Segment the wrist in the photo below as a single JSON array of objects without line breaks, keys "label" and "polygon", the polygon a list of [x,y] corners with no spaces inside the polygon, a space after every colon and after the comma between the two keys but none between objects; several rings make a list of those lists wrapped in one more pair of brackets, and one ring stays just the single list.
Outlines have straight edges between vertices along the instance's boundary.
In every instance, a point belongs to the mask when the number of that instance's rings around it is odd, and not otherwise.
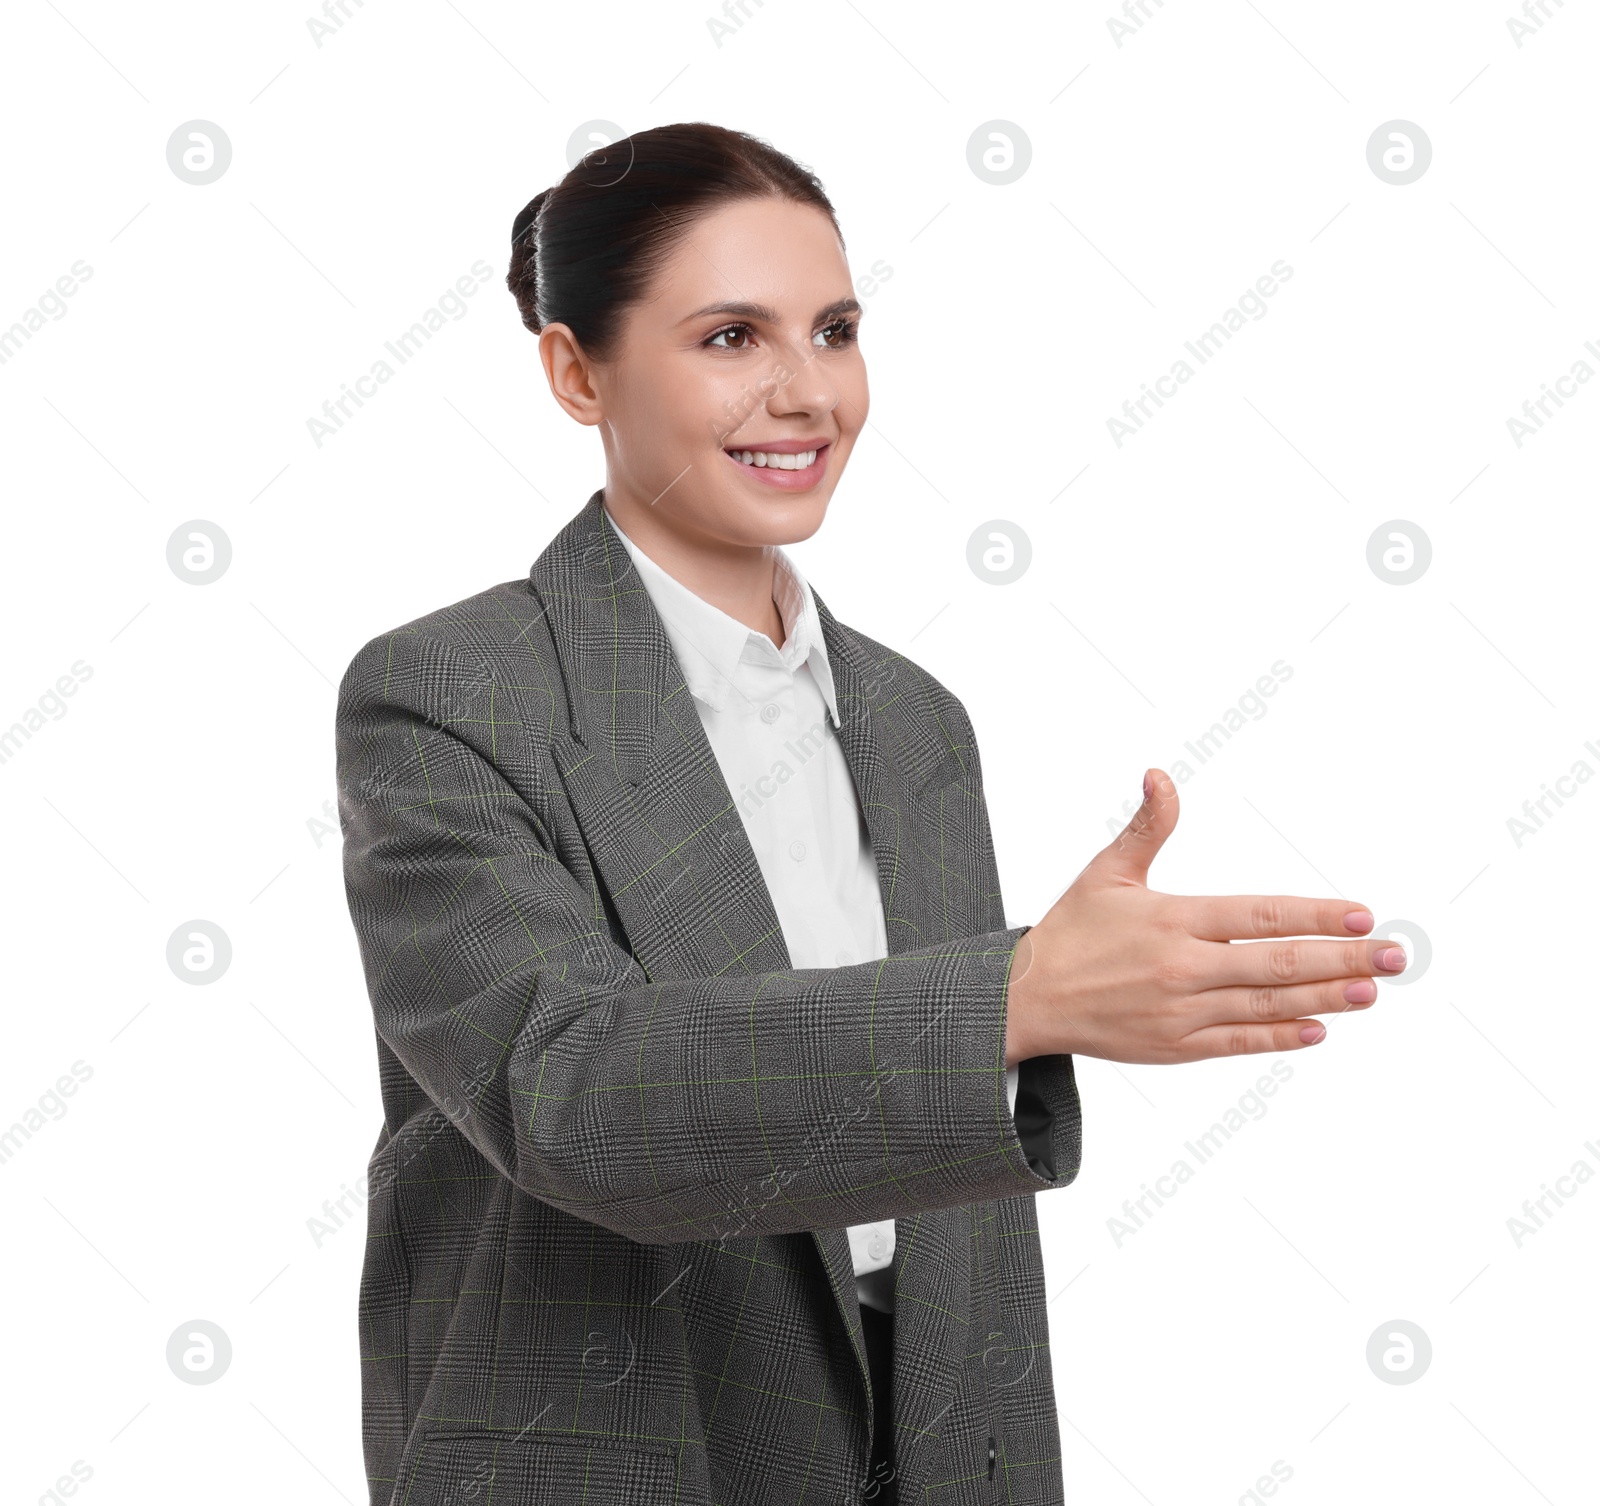
[{"label": "wrist", "polygon": [[1030,926],[1020,936],[1014,949],[1007,984],[1005,1045],[1005,1065],[1009,1068],[1041,1052],[1035,1044],[1038,1009],[1036,985],[1038,971],[1036,953]]}]

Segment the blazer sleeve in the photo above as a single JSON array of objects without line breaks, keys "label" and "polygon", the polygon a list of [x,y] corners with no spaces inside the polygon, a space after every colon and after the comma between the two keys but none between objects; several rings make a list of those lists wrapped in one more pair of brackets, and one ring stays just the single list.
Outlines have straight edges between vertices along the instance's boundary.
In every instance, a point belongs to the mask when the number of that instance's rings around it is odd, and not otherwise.
[{"label": "blazer sleeve", "polygon": [[468,669],[455,649],[430,636],[404,631],[375,638],[353,660],[339,688],[335,735],[345,884],[378,1034],[422,1090],[497,1171],[532,1196],[640,1242],[663,1243],[838,1227],[1066,1185],[1076,1173],[1075,1138],[1058,1124],[1050,1177],[1025,1151],[1005,1102],[1004,1049],[1008,976],[1020,926],[845,967],[653,980],[614,936],[570,819],[553,835],[556,776],[542,740],[494,687],[464,699]]}]

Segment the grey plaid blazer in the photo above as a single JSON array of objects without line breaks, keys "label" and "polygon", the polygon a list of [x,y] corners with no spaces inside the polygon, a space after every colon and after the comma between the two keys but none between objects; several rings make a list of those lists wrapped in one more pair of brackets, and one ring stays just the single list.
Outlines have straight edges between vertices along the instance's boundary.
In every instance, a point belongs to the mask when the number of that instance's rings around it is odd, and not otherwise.
[{"label": "grey plaid blazer", "polygon": [[819,611],[841,706],[840,737],[876,850],[889,956],[837,969],[792,969],[769,894],[651,599],[603,521],[598,491],[519,578],[374,637],[353,658],[338,690],[337,765],[346,888],[375,1019],[385,1122],[369,1167],[369,1234],[360,1291],[363,1439],[372,1506],[604,1506],[857,1503],[866,1491],[872,1405],[846,1225],[893,1217],[897,1222],[894,1432],[902,1503],[1062,1502],[1062,1474],[1034,1193],[1072,1182],[1080,1162],[1080,1109],[1070,1055],[1034,1058],[1021,1069],[1014,1125],[1004,1093],[1007,971],[1022,928],[1006,926],[976,747],[963,705],[924,669]]}]

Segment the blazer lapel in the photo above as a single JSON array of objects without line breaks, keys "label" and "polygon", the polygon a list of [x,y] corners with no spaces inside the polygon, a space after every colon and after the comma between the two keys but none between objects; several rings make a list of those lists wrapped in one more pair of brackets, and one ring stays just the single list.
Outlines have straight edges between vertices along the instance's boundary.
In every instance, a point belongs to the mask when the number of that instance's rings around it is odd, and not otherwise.
[{"label": "blazer lapel", "polygon": [[624,547],[609,530],[597,492],[534,565],[529,582],[548,613],[571,713],[571,737],[557,729],[552,741],[556,764],[634,954],[651,978],[767,972],[791,967],[781,928],[752,849],[655,608]]},{"label": "blazer lapel", "polygon": [[[630,559],[603,516],[601,489],[554,539],[530,571],[530,588],[547,611],[568,699],[571,734],[553,736],[552,755],[634,955],[651,978],[787,971],[792,965],[764,878],[657,613]],[[840,710],[839,742],[858,792],[875,853],[890,954],[946,939],[934,891],[918,869],[922,789],[947,764],[950,750],[912,673],[891,655],[879,660],[841,627],[813,588]],[[928,1212],[897,1223],[896,1365],[907,1383],[896,1387],[894,1410],[902,1480],[918,1486],[970,1344],[971,1231],[967,1209]],[[850,1249],[843,1229],[813,1231],[812,1236],[855,1355],[864,1393],[871,1393]]]}]

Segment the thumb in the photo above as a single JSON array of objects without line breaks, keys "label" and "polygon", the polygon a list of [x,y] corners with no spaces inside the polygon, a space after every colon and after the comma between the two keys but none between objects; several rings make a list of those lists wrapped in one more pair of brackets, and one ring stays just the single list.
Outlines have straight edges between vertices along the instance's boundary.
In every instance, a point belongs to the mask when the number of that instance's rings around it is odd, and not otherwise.
[{"label": "thumb", "polygon": [[1161,769],[1148,769],[1145,774],[1146,797],[1125,828],[1096,858],[1092,865],[1102,876],[1146,884],[1150,865],[1175,826],[1179,811],[1178,795],[1173,781]]}]

